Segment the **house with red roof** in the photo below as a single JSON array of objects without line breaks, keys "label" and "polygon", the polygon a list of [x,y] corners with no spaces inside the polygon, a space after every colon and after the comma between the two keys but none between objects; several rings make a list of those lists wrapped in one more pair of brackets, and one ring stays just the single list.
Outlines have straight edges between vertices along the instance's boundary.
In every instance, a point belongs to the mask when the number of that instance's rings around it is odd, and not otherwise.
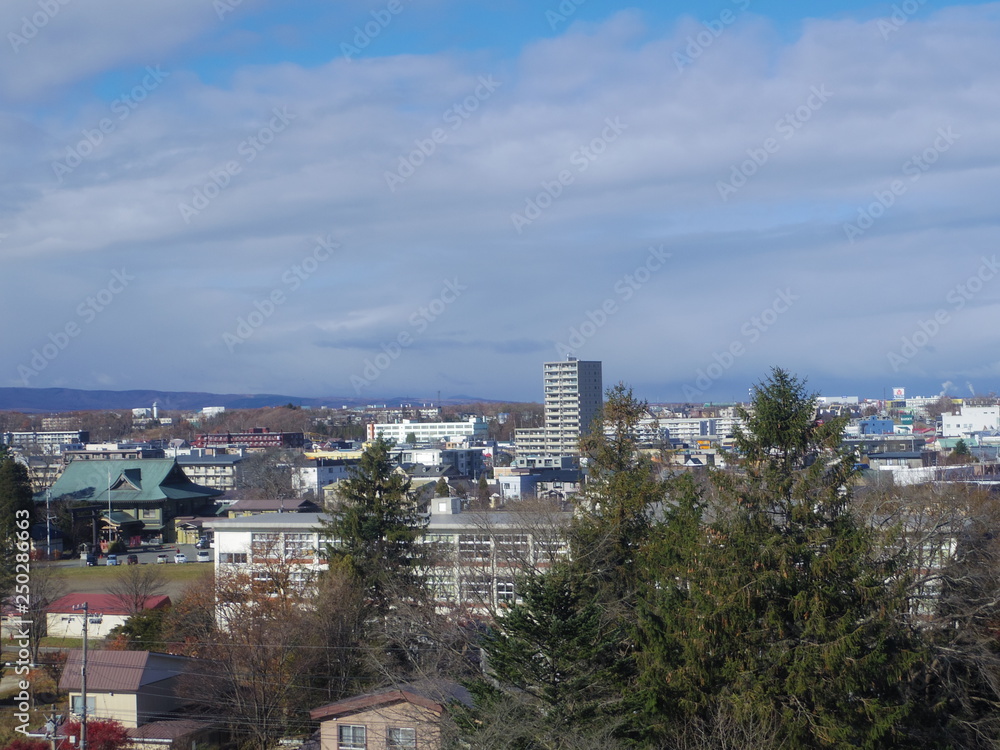
[{"label": "house with red roof", "polygon": [[[84,614],[83,605],[87,603],[87,640],[105,638],[112,629],[125,623],[132,614],[120,598],[110,594],[98,594],[72,593],[60,598],[47,608],[47,633],[48,637],[83,638]],[[144,609],[148,610],[165,608],[171,604],[169,596],[157,595],[146,598]]]}]

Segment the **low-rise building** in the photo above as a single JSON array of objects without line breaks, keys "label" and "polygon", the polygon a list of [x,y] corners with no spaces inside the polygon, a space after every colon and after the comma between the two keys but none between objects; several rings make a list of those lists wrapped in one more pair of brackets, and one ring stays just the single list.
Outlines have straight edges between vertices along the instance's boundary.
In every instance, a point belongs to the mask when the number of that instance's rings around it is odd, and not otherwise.
[{"label": "low-rise building", "polygon": [[[118,721],[127,729],[134,750],[167,750],[171,748],[193,748],[213,744],[218,745],[222,739],[215,724],[183,714],[190,701],[184,698],[181,683],[196,666],[196,660],[181,656],[143,651],[98,650],[87,654],[87,717],[91,720],[97,719]],[[80,649],[69,652],[59,684],[60,689],[68,692],[71,716],[79,717],[83,710],[81,669],[83,665],[83,654]]]},{"label": "low-rise building", "polygon": [[447,707],[453,700],[471,706],[471,697],[466,689],[456,683],[437,681],[407,684],[345,699],[310,710],[310,718],[320,722],[320,750],[438,750],[443,746],[441,721],[447,712]]},{"label": "low-rise building", "polygon": [[351,468],[359,462],[355,459],[314,457],[308,458],[309,464],[305,466],[294,467],[292,474],[292,488],[300,495],[311,493],[314,497],[323,498],[323,488],[333,483],[349,477]]},{"label": "low-rise building", "polygon": [[[118,597],[110,594],[99,594],[73,593],[61,597],[50,605],[46,611],[47,636],[58,638],[83,638],[85,617],[83,605],[87,604],[86,627],[88,640],[102,639],[108,635],[114,628],[124,624],[132,614]],[[170,597],[165,595],[147,597],[144,606],[147,610],[164,608],[170,606]]]},{"label": "low-rise building", "polygon": [[193,452],[186,455],[176,454],[177,464],[182,468],[187,476],[195,483],[224,492],[234,492],[240,487],[242,476],[242,464],[244,457],[238,454],[225,454],[211,455],[201,452]]},{"label": "low-rise building", "polygon": [[941,431],[943,437],[962,437],[978,431],[1000,430],[1000,406],[981,406],[977,407],[963,405],[959,414],[941,414]]},{"label": "low-rise building", "polygon": [[153,543],[173,542],[174,518],[206,514],[222,491],[193,483],[174,459],[142,459],[131,461],[110,459],[99,461],[71,461],[51,489],[51,499],[85,500],[106,509],[103,521],[105,526],[139,528],[139,532],[129,532],[126,542],[132,547],[144,542]]},{"label": "low-rise building", "polygon": [[303,432],[273,432],[268,428],[256,427],[247,432],[235,433],[198,434],[192,444],[196,448],[222,448],[229,449],[244,448],[252,452],[261,451],[272,448],[302,448],[305,441]]}]

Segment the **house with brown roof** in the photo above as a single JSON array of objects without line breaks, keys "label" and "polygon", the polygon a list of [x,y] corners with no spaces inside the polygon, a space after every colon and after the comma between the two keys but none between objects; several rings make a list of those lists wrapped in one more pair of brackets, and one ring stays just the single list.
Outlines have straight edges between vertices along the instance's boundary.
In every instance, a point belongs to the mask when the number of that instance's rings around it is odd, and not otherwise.
[{"label": "house with brown roof", "polygon": [[[87,657],[87,718],[116,720],[127,728],[136,750],[150,750],[154,748],[195,747],[195,743],[217,741],[215,724],[182,713],[188,702],[178,690],[180,680],[197,668],[198,661],[182,656],[143,651],[89,650]],[[58,688],[69,693],[69,713],[78,718],[82,711],[81,669],[83,665],[83,650],[74,650],[69,653]]]},{"label": "house with brown roof", "polygon": [[[110,719],[132,728],[160,719],[181,707],[184,702],[178,695],[177,688],[180,676],[192,668],[193,660],[180,656],[142,651],[90,650],[87,659],[87,712],[89,718]],[[70,712],[79,716],[82,710],[81,687],[82,649],[69,652],[59,684],[60,690],[68,691]]]},{"label": "house with brown roof", "polygon": [[446,716],[448,704],[455,700],[469,705],[471,699],[467,691],[456,683],[441,681],[424,681],[346,699],[314,709],[310,713],[311,719],[320,721],[320,750],[439,750],[442,746],[442,719]]},{"label": "house with brown roof", "polygon": [[[104,638],[116,627],[125,623],[132,614],[118,597],[110,594],[90,594],[74,593],[65,595],[51,604],[46,610],[47,624],[47,633],[48,637],[83,638],[84,612],[82,606],[85,602],[88,606],[87,640]],[[148,610],[168,607],[171,602],[168,595],[146,597],[144,608]]]}]

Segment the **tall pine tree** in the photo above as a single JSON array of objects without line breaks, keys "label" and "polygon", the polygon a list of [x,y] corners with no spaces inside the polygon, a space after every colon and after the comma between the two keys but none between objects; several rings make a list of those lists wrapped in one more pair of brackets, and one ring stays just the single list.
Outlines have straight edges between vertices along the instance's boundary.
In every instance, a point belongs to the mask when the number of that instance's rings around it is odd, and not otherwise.
[{"label": "tall pine tree", "polygon": [[755,389],[751,407],[742,414],[745,426],[736,436],[735,471],[717,474],[709,503],[692,483],[676,485],[664,522],[646,551],[645,568],[650,573],[640,609],[641,680],[649,725],[659,738],[682,735],[690,726],[711,727],[714,718],[725,714],[746,727],[775,727],[777,742],[786,747],[879,748],[910,746],[915,707],[907,687],[924,654],[918,634],[908,625],[907,575],[902,559],[884,551],[870,530],[853,517],[849,505],[853,458],[840,450],[841,421],[825,424],[815,422],[815,397],[805,391],[804,382],[778,368]]},{"label": "tall pine tree", "polygon": [[426,521],[422,519],[408,496],[410,481],[396,470],[389,454],[390,444],[380,437],[365,449],[357,466],[351,469],[349,478],[338,483],[339,506],[330,511],[330,518],[323,530],[328,539],[327,552],[331,568],[351,574],[367,598],[379,611],[385,611],[393,597],[401,593],[406,596],[418,591],[422,584],[421,570],[426,559],[425,548],[420,541]]},{"label": "tall pine tree", "polygon": [[17,535],[19,531],[29,528],[35,517],[35,507],[30,479],[26,467],[15,459],[5,446],[0,446],[0,598],[6,598],[14,582],[16,557],[19,550],[17,546]]}]

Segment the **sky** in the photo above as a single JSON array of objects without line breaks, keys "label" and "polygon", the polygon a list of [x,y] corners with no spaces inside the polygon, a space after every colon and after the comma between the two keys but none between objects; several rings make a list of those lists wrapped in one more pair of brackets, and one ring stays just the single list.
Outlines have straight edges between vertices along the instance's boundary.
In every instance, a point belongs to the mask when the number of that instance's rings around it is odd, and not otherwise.
[{"label": "sky", "polygon": [[542,363],[571,357],[602,361],[606,386],[623,380],[648,401],[739,401],[776,366],[795,372],[817,393],[881,398],[902,386],[909,396],[1000,392],[1000,127],[1000,4],[928,1],[803,3],[736,0],[625,3],[600,0],[340,0],[333,2],[258,0],[6,0],[0,7],[0,307],[5,313],[0,386],[178,390],[381,399],[455,397],[542,401]]}]

